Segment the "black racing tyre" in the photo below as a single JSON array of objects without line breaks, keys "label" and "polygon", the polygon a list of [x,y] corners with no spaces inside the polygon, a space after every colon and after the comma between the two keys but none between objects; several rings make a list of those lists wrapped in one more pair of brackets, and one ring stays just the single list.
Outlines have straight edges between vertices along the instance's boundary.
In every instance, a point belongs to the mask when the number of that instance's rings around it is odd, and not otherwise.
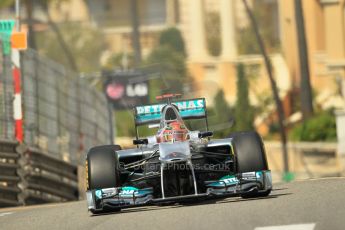
[{"label": "black racing tyre", "polygon": [[[257,132],[249,131],[247,132],[241,132],[235,133],[231,135],[232,141],[235,157],[237,172],[240,173],[258,171],[268,170],[268,165],[265,151],[263,142],[261,138]],[[269,195],[271,191],[271,189],[267,190],[261,191],[254,191],[249,193],[245,193],[241,195],[242,198],[246,198],[265,197]]]},{"label": "black racing tyre", "polygon": [[241,194],[242,199],[243,198],[247,198],[245,199],[250,198],[265,197],[266,197],[271,193],[271,189],[263,191],[259,191],[250,193]]},{"label": "black racing tyre", "polygon": [[87,155],[87,184],[88,182],[87,188],[88,190],[105,188],[118,187],[120,186],[119,166],[117,152],[115,152],[122,149],[119,145],[104,145],[102,146],[97,146],[90,149]]},{"label": "black racing tyre", "polygon": [[238,132],[231,135],[236,164],[237,172],[240,173],[257,171],[268,170],[268,166],[264,146],[261,138],[257,132],[249,131],[244,132]]},{"label": "black racing tyre", "polygon": [[103,207],[102,210],[90,210],[93,215],[97,215],[108,214],[112,212],[117,212],[121,211],[121,208],[110,208],[106,206],[107,207]]}]

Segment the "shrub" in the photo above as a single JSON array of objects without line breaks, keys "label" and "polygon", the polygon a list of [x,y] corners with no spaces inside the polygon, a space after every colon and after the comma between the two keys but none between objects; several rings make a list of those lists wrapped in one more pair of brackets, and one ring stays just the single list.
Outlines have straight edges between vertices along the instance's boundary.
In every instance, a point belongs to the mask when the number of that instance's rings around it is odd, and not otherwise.
[{"label": "shrub", "polygon": [[328,111],[323,111],[317,114],[311,118],[300,124],[294,127],[291,131],[290,136],[292,140],[301,141],[336,141],[336,123],[334,114],[332,110],[326,110]]}]

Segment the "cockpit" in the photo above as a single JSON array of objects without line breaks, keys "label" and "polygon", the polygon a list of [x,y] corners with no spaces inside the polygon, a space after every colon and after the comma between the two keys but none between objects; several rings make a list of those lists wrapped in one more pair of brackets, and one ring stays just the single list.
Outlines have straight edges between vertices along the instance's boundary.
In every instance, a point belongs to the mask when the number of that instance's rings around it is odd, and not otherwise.
[{"label": "cockpit", "polygon": [[178,108],[174,105],[173,105],[169,104],[171,105],[166,105],[162,110],[162,117],[161,119],[160,128],[163,128],[170,123],[176,121],[184,123],[183,122],[183,121],[179,114]]},{"label": "cockpit", "polygon": [[160,128],[157,133],[157,141],[160,142],[167,142],[184,141],[188,139],[189,139],[189,131],[186,127],[179,113],[178,109],[175,105],[169,104],[162,108],[162,116],[160,124]]}]

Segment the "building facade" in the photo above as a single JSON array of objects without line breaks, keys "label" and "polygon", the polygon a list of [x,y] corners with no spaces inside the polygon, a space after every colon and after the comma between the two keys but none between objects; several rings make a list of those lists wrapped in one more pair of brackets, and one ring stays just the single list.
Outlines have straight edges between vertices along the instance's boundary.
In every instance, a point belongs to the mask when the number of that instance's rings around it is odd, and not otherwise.
[{"label": "building facade", "polygon": [[[344,86],[345,72],[345,4],[345,0],[303,0],[302,3],[304,17],[306,40],[308,51],[308,59],[311,83],[316,95],[315,102],[323,108],[336,107],[344,107],[345,103],[340,95],[340,91],[344,95],[345,90]],[[291,74],[291,80],[298,88],[298,82],[300,78],[300,74],[298,48],[296,26],[294,1],[280,1],[280,14],[281,34],[282,50]]]},{"label": "building facade", "polygon": [[[254,69],[255,76],[250,78],[250,98],[252,104],[260,105],[262,98],[271,95],[271,88],[261,55],[257,54],[242,54],[239,50],[239,30],[249,28],[250,24],[242,0],[138,0],[138,16],[140,23],[140,39],[143,57],[147,56],[157,44],[161,31],[170,27],[177,27],[182,33],[186,46],[188,57],[187,62],[188,70],[193,79],[194,91],[186,96],[195,96],[206,97],[208,104],[212,105],[214,96],[220,88],[224,91],[226,99],[230,104],[234,104],[236,100],[236,66],[240,63],[244,63],[248,69]],[[311,84],[315,95],[314,103],[323,109],[334,107],[340,108],[344,107],[345,81],[345,0],[302,0]],[[126,52],[132,52],[131,35],[131,15],[130,0],[70,0],[68,1],[53,1],[49,6],[49,12],[55,22],[72,22],[83,23],[94,26],[101,30],[107,42],[108,48],[108,55]],[[274,24],[273,29],[280,42],[280,49],[270,53],[275,76],[281,97],[288,117],[292,114],[292,104],[290,96],[293,89],[299,89],[300,72],[294,0],[247,0],[254,10],[258,2],[273,15],[270,24]],[[216,56],[210,52],[207,37],[217,32],[219,52]],[[219,28],[211,29],[206,26],[211,13],[215,17]],[[256,120],[257,128],[267,120],[265,114]],[[36,8],[35,17],[44,19],[45,15]],[[267,109],[267,114],[272,114],[273,106]],[[292,100],[298,100],[297,96]]]}]

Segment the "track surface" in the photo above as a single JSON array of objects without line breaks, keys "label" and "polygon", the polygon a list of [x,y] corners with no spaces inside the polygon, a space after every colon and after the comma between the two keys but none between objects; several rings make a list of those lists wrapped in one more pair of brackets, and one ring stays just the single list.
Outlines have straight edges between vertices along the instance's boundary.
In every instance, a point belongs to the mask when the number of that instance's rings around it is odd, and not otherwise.
[{"label": "track surface", "polygon": [[[294,230],[325,229],[345,229],[345,178],[330,178],[317,180],[299,181],[287,184],[277,184],[269,197],[262,199],[250,199],[232,198],[208,201],[191,205],[152,206],[128,209],[121,212],[104,215],[92,216],[86,211],[86,201],[49,205],[23,207],[7,209],[0,209],[0,229],[8,230],[33,229],[47,229],[51,230],[58,229],[134,229],[162,229],[166,230],[173,229],[237,229],[258,229],[262,230],[269,229],[289,229]],[[282,226],[273,228],[268,226]]]}]

